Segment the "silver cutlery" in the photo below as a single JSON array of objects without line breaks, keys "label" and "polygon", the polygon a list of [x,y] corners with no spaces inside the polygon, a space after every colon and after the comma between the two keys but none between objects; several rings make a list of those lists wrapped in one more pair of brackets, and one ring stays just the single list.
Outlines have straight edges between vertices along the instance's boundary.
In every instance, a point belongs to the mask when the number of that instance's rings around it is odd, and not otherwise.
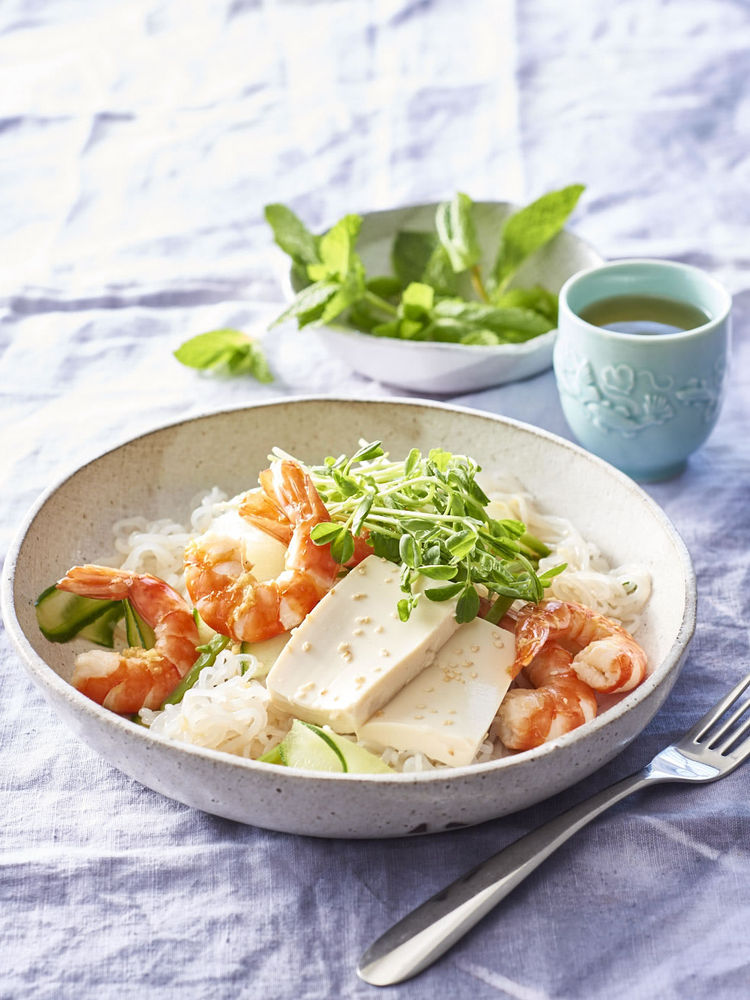
[{"label": "silver cutlery", "polygon": [[362,956],[356,972],[365,982],[379,986],[391,985],[409,978],[429,967],[569,838],[615,803],[646,786],[667,782],[710,782],[726,776],[750,756],[750,698],[734,707],[750,684],[749,674],[681,738],[658,753],[646,767],[599,792],[511,844],[470,871],[408,914],[372,944]]}]

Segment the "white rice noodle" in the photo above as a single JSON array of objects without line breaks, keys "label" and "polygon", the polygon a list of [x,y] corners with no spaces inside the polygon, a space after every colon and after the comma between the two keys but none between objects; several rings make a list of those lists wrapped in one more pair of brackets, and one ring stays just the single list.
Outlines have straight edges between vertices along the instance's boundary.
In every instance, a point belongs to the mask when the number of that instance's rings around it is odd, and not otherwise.
[{"label": "white rice noodle", "polygon": [[[225,650],[217,656],[215,664],[202,670],[195,685],[187,691],[178,705],[168,705],[162,713],[142,710],[141,717],[150,727],[152,731],[182,742],[223,751],[247,758],[257,758],[279,743],[290,728],[291,718],[275,709],[264,685],[253,676],[262,665],[254,657]],[[243,664],[249,664],[249,669],[243,674]]]},{"label": "white rice noodle", "polygon": [[615,619],[633,633],[638,631],[641,614],[651,594],[651,578],[646,568],[631,563],[612,568],[596,545],[584,538],[572,523],[563,518],[542,513],[536,506],[532,496],[511,479],[483,484],[491,499],[490,515],[498,519],[508,518],[523,521],[529,533],[543,541],[551,550],[551,554],[539,561],[540,573],[565,563],[566,570],[554,578],[546,592],[547,596],[583,604],[602,614]]}]

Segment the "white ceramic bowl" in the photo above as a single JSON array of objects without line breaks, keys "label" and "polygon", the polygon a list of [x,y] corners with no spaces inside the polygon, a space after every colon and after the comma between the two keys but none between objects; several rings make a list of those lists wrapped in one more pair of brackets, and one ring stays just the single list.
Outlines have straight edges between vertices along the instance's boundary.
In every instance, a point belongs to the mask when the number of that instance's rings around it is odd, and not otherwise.
[{"label": "white ceramic bowl", "polygon": [[[687,551],[665,514],[632,480],[578,447],[538,429],[487,414],[435,403],[305,398],[216,413],[161,428],[126,443],[88,463],[45,494],[29,514],[5,562],[2,594],[5,623],[31,676],[58,713],[79,736],[119,769],[161,793],[211,813],[274,830],[330,837],[383,837],[435,831],[473,824],[524,808],[561,790],[599,768],[637,736],[659,708],[674,684],[695,624],[695,581]],[[274,444],[311,461],[352,449],[359,437],[382,440],[393,455],[437,445],[474,456],[486,470],[512,470],[546,507],[574,521],[614,563],[638,561],[648,566],[654,581],[641,639],[654,670],[645,683],[591,723],[540,748],[486,764],[419,774],[372,775],[316,774],[250,761],[165,740],[93,703],[69,685],[75,646],[47,643],[37,628],[33,600],[53,579],[75,563],[95,561],[112,551],[111,522],[132,512],[183,519],[197,490],[216,483],[231,493],[248,487]]]},{"label": "white ceramic bowl", "polygon": [[[354,371],[380,382],[419,393],[440,395],[469,392],[535,375],[551,367],[556,329],[524,343],[488,346],[422,342],[376,337],[336,324],[314,328],[330,353],[344,360]],[[437,202],[416,206],[365,213],[357,245],[368,275],[392,273],[390,254],[395,234],[401,230],[432,230]],[[524,264],[510,286],[526,287],[540,284],[556,294],[568,278],[579,271],[602,263],[603,259],[589,244],[568,231],[563,231]],[[488,270],[495,258],[503,222],[519,207],[507,202],[476,202],[475,209],[477,236],[482,252],[482,266]],[[296,287],[288,275],[285,288],[291,297]]]}]

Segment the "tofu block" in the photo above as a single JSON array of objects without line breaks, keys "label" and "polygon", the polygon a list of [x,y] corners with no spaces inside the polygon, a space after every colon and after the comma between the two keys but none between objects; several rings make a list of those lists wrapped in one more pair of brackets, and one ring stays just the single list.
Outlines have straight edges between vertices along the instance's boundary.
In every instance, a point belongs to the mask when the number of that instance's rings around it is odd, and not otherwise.
[{"label": "tofu block", "polygon": [[437,651],[458,627],[455,617],[456,601],[436,603],[422,597],[407,622],[401,622],[396,607],[401,596],[399,567],[374,555],[367,558],[332,589],[295,630],[268,675],[267,686],[273,700],[278,706],[301,720],[329,726],[338,733],[352,733],[430,663]]},{"label": "tofu block", "polygon": [[356,729],[358,739],[402,750],[420,751],[442,763],[459,766],[471,763],[509,687],[515,652],[514,634],[480,619],[461,625],[438,652],[433,662],[400,691],[394,698]]}]

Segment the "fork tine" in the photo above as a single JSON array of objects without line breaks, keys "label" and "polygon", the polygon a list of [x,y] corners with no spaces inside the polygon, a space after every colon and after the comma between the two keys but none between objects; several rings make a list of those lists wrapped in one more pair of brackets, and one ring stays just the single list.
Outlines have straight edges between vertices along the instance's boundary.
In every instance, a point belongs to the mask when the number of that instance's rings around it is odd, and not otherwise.
[{"label": "fork tine", "polygon": [[[748,718],[740,727],[730,734],[726,740],[719,746],[714,746],[712,741],[710,748],[721,754],[729,754],[730,748],[737,745],[741,738],[745,736],[750,730],[750,718]],[[747,710],[750,706],[750,702],[746,702],[743,708],[743,712]],[[741,711],[733,716],[734,722],[738,719],[742,713]]]},{"label": "fork tine", "polygon": [[746,700],[737,707],[737,708],[721,725],[718,729],[707,735],[706,746],[718,752],[725,752],[726,748],[745,732],[745,725],[734,735],[729,737],[721,747],[717,745],[724,736],[729,733],[738,721],[746,712],[750,706],[750,701]]},{"label": "fork tine", "polygon": [[726,711],[742,694],[750,685],[750,674],[748,674],[723,698],[700,719],[685,735],[684,739],[699,742],[708,731],[721,717]]}]

